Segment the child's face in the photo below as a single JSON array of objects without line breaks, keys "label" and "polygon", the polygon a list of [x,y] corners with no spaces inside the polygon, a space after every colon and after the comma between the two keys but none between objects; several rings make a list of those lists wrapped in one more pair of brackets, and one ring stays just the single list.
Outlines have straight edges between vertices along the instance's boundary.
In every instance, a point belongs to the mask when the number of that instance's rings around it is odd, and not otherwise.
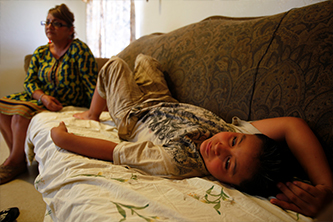
[{"label": "child's face", "polygon": [[261,150],[262,144],[261,140],[255,135],[244,134],[229,132],[221,132],[206,140],[200,145],[200,152],[204,160],[207,170],[217,179],[223,182],[235,185],[238,185],[245,180],[251,178],[257,168],[259,162],[257,159],[258,155]]}]

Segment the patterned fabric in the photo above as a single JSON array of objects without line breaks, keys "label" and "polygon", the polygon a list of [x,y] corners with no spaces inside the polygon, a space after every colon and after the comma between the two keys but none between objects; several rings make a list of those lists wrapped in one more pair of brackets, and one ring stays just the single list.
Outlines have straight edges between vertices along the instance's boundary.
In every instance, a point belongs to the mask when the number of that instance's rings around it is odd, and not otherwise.
[{"label": "patterned fabric", "polygon": [[[173,176],[184,176],[188,177],[209,175],[200,154],[200,145],[205,140],[220,132],[237,132],[236,128],[230,124],[227,124],[225,121],[209,111],[193,105],[178,103],[161,103],[147,110],[144,104],[136,106],[133,110],[134,113],[144,110],[146,111],[140,115],[136,130],[132,133],[140,140],[136,147],[142,147],[141,142],[144,144],[149,141],[165,150],[167,154],[161,163],[157,163],[153,168],[157,168],[166,163],[170,163],[170,167],[166,166],[161,169],[169,169],[169,172],[164,172],[164,174],[170,174]],[[157,159],[159,154],[155,157],[154,152],[149,155],[143,155],[144,161],[153,162],[151,159]],[[135,160],[122,157],[126,162],[127,165],[132,166]],[[136,152],[136,150],[132,149],[133,145],[131,145],[131,152]],[[158,172],[158,174],[163,174],[163,172]],[[147,172],[146,168],[142,170]],[[132,113],[128,116],[133,116]]]},{"label": "patterned fabric", "polygon": [[67,52],[58,60],[53,57],[49,49],[48,45],[41,46],[36,49],[32,57],[28,72],[24,82],[24,92],[13,94],[0,99],[0,112],[9,115],[19,114],[27,118],[30,118],[37,113],[47,109],[42,105],[38,105],[36,100],[31,97],[34,91],[41,89],[45,94],[53,96],[59,100],[63,106],[74,105],[74,106],[89,107],[96,83],[97,75],[97,64],[93,55],[87,45],[76,38],[71,44]]},{"label": "patterned fabric", "polygon": [[333,1],[326,1],[276,15],[256,18],[230,18],[215,16],[165,34],[154,34],[142,37],[125,48],[118,56],[124,59],[132,69],[137,54],[142,53],[153,57],[160,61],[172,94],[180,102],[193,104],[208,109],[230,123],[232,116],[237,116],[248,121],[280,116],[293,116],[300,117],[307,122],[323,144],[331,164],[333,164],[333,133],[332,129],[333,121],[333,40]]},{"label": "patterned fabric", "polygon": [[211,112],[207,110],[190,104],[162,102],[148,108],[146,104],[139,104],[132,109],[128,116],[134,117],[138,118],[136,126],[132,132],[133,138],[127,142],[122,142],[117,145],[113,152],[114,164],[125,165],[141,170],[151,175],[156,175],[174,178],[197,177],[210,175],[206,169],[202,158],[200,154],[200,145],[205,140],[220,132],[234,132],[251,134],[260,133],[255,127],[248,122],[238,119],[231,124],[227,123],[222,119]]}]

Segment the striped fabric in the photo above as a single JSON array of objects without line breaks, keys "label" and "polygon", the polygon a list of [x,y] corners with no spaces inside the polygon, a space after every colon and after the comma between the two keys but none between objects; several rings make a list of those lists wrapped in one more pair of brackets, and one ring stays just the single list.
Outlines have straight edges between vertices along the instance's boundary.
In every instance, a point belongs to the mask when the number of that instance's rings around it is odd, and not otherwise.
[{"label": "striped fabric", "polygon": [[43,105],[37,105],[37,100],[27,101],[14,100],[6,98],[2,98],[1,100],[0,98],[0,109],[1,113],[8,115],[13,115],[17,114],[22,116],[28,119],[31,119],[35,114],[47,109],[43,108]]}]

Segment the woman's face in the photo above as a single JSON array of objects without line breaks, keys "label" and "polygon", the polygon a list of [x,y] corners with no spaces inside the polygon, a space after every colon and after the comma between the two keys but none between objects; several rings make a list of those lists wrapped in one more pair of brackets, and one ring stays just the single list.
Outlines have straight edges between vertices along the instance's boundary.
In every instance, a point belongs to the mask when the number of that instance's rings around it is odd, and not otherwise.
[{"label": "woman's face", "polygon": [[[65,21],[55,18],[50,12],[47,17],[46,22],[50,22],[52,24],[46,25],[45,26],[45,33],[48,39],[49,39],[53,41],[65,41],[67,42],[71,37],[74,31],[74,28],[72,27],[67,27],[67,25]],[[59,23],[65,26],[59,27],[58,27],[55,25],[53,25]]]},{"label": "woman's face", "polygon": [[245,180],[251,178],[254,174],[258,166],[259,162],[257,158],[262,146],[262,141],[257,136],[253,135],[228,132],[221,132],[206,140],[200,145],[200,151],[208,171],[217,179],[223,182],[235,185],[238,185]]}]

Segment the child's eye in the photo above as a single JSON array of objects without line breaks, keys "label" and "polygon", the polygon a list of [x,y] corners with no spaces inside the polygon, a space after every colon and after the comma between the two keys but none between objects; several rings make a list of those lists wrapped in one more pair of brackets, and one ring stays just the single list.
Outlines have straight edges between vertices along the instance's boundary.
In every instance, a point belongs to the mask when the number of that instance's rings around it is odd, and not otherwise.
[{"label": "child's eye", "polygon": [[237,137],[234,137],[232,141],[232,146],[235,146],[236,144]]},{"label": "child's eye", "polygon": [[230,157],[229,157],[226,162],[225,167],[225,169],[228,169],[230,165]]}]

